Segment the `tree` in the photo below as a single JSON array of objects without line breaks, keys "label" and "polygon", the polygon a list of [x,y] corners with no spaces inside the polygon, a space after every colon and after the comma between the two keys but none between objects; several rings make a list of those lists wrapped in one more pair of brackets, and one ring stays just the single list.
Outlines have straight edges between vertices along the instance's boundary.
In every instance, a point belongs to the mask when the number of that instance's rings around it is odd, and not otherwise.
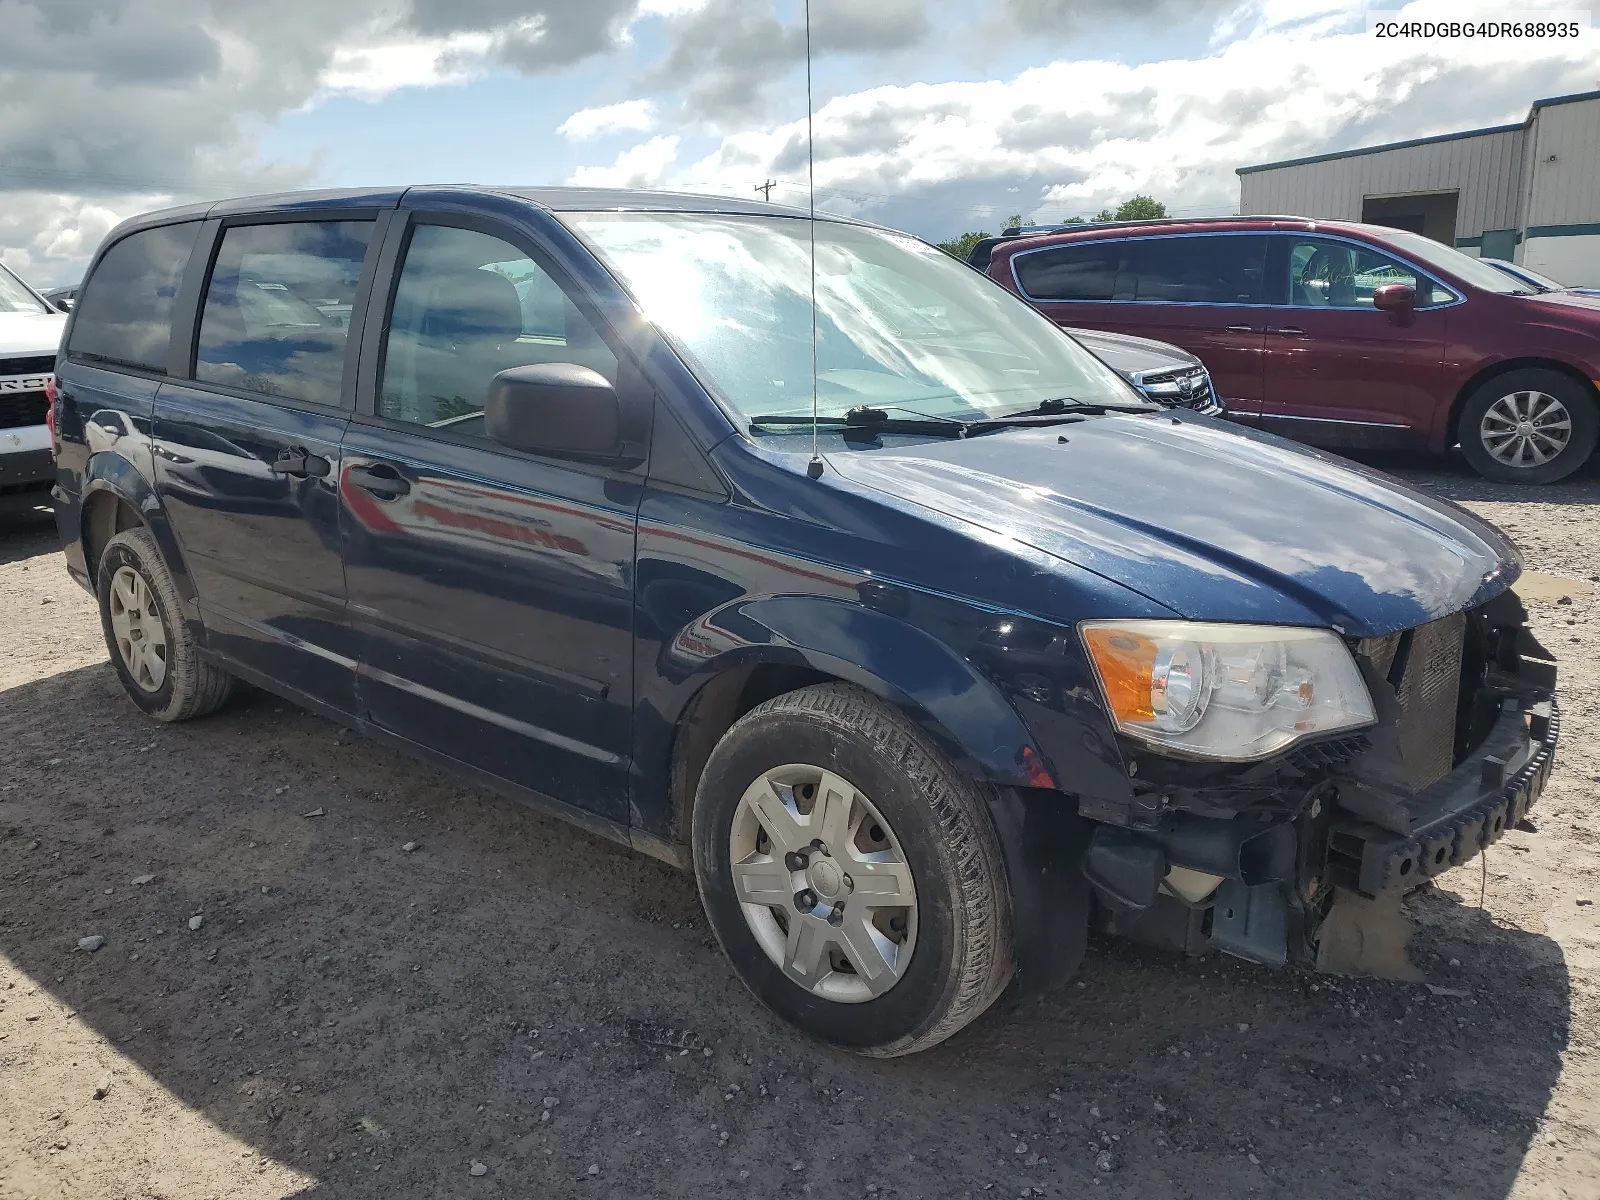
[{"label": "tree", "polygon": [[[1089,219],[1081,216],[1063,219],[1062,224],[1097,222],[1152,220],[1162,219],[1168,215],[1164,204],[1146,195],[1138,194],[1113,209],[1108,206]],[[939,247],[965,263],[977,242],[992,235],[985,231],[969,231],[950,241],[937,243]],[[1015,213],[1006,217],[1002,229],[1023,227],[1031,218]]]},{"label": "tree", "polygon": [[1164,218],[1168,215],[1164,204],[1146,195],[1138,194],[1119,206],[1115,214],[1115,219],[1120,221],[1141,220],[1152,220]]},{"label": "tree", "polygon": [[981,240],[992,235],[985,231],[969,231],[950,241],[937,243],[938,247],[963,262],[967,262],[974,247]]}]

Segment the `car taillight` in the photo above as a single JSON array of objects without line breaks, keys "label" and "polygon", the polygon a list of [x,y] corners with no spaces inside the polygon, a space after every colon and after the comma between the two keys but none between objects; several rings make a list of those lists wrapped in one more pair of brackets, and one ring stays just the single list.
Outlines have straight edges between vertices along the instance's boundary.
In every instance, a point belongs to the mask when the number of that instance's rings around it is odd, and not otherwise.
[{"label": "car taillight", "polygon": [[51,374],[46,376],[45,391],[47,402],[45,422],[50,437],[53,456],[58,456],[60,448],[56,428],[56,407],[58,395],[57,381],[55,375]]}]

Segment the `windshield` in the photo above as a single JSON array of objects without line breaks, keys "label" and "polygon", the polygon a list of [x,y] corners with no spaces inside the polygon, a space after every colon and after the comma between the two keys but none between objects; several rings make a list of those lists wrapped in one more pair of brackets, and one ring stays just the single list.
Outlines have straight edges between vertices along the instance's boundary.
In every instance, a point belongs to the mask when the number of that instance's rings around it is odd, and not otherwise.
[{"label": "windshield", "polygon": [[1448,273],[1468,284],[1482,290],[1506,294],[1537,294],[1539,288],[1502,271],[1488,263],[1474,258],[1425,236],[1405,231],[1386,228],[1382,232],[1383,238],[1396,248],[1427,265]]},{"label": "windshield", "polygon": [[13,274],[0,263],[0,312],[48,313],[52,310],[40,300]]},{"label": "windshield", "polygon": [[[891,415],[979,418],[1013,414],[1052,399],[1134,406],[1144,401],[1114,373],[1032,308],[945,253],[909,237],[835,222],[816,222],[817,372],[819,415],[838,417],[859,406],[895,406]],[[811,283],[808,221],[791,218],[710,214],[572,213],[563,215],[631,289],[646,314],[677,346],[710,389],[745,416],[810,415],[812,402]]]}]

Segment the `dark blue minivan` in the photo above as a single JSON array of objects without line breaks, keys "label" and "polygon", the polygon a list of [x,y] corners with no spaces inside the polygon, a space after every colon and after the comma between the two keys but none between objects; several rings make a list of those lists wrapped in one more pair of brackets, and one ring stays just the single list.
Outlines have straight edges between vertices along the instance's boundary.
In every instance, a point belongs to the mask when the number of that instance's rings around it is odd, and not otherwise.
[{"label": "dark blue minivan", "polygon": [[296,194],[171,210],[124,223],[98,252],[70,320],[52,398],[58,520],[70,573],[97,594],[112,662],[136,705],[167,722],[217,709],[240,679],[695,873],[711,924],[740,978],[777,1013],[823,1039],[881,1056],[937,1044],[982,1012],[1011,983],[1037,991],[1071,976],[1093,927],[1176,949],[1349,970],[1405,969],[1400,895],[1493,842],[1535,802],[1548,776],[1557,735],[1554,664],[1525,627],[1514,547],[1481,520],[1367,471],[1209,417],[1157,407],[1018,298],[920,240],[865,224],[711,197],[553,189],[419,188]]}]

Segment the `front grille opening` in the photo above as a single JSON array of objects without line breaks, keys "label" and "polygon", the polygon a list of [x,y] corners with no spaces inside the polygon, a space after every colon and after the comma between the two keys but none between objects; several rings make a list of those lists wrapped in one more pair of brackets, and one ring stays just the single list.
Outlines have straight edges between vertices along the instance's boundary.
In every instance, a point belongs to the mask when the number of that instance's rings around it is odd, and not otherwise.
[{"label": "front grille opening", "polygon": [[1493,728],[1500,714],[1500,704],[1496,695],[1484,685],[1490,665],[1495,659],[1500,638],[1507,635],[1507,630],[1496,630],[1486,614],[1480,610],[1467,614],[1457,712],[1456,762],[1463,761],[1483,743]]},{"label": "front grille opening", "polygon": [[0,378],[15,376],[34,376],[53,373],[55,369],[55,355],[50,355],[21,357],[0,357]]},{"label": "front grille opening", "polygon": [[1404,784],[1415,790],[1426,788],[1473,754],[1490,734],[1501,712],[1497,691],[1483,687],[1499,641],[1506,631],[1495,628],[1483,609],[1451,615],[1404,632],[1358,641],[1353,647],[1393,689],[1401,712],[1396,725]]},{"label": "front grille opening", "polygon": [[1466,614],[1456,613],[1413,630],[1396,693],[1401,712],[1397,728],[1403,776],[1410,787],[1419,791],[1446,775],[1456,763],[1457,732]]},{"label": "front grille opening", "polygon": [[45,424],[49,399],[43,391],[8,394],[0,393],[0,428],[17,428]]}]

